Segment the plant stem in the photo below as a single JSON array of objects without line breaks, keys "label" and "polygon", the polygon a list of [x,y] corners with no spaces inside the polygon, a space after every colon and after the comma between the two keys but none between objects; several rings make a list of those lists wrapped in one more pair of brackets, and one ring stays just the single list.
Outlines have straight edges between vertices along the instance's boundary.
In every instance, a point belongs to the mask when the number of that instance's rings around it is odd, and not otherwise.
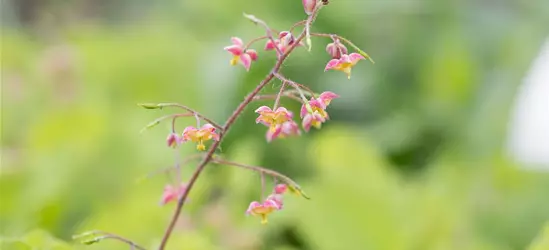
[{"label": "plant stem", "polygon": [[159,103],[161,104],[157,104],[162,108],[167,107],[175,107],[183,109],[188,111],[192,113],[192,115],[198,116],[200,118],[208,123],[209,123],[218,129],[222,130],[222,127],[218,124],[212,120],[189,107],[178,103]]},{"label": "plant stem", "polygon": [[277,109],[280,103],[280,97],[281,97],[286,86],[286,82],[284,80],[283,82],[279,92],[276,96],[275,103],[274,101],[273,111]]},{"label": "plant stem", "polygon": [[[254,100],[272,99],[274,100],[276,99],[278,95],[274,94],[270,94],[272,95],[259,95],[255,96]],[[293,95],[289,92],[286,92],[281,95],[283,97],[287,97],[291,99],[295,100],[301,103],[303,103],[304,102],[300,98]]]},{"label": "plant stem", "polygon": [[[278,72],[289,55],[300,42],[305,38],[306,32],[302,32],[297,38],[295,43],[290,46],[287,51],[278,58],[276,63],[271,71],[247,97],[238,106],[232,114],[227,120],[221,131],[219,140],[214,143],[210,148],[203,159],[199,164],[189,180],[186,188],[183,194],[179,198],[174,213],[164,234],[159,247],[158,250],[164,250],[176,224],[186,200],[196,181],[205,167],[212,159],[213,154],[219,146],[224,136],[225,136],[236,120],[248,105],[253,101],[255,96],[271,81]],[[266,33],[270,33],[269,28]]]}]

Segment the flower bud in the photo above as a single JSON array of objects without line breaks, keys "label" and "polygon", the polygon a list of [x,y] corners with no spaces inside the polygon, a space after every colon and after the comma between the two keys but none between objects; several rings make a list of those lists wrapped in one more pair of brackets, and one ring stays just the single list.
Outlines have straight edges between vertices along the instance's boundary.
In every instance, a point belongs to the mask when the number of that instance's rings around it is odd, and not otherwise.
[{"label": "flower bud", "polygon": [[179,137],[178,135],[174,133],[170,133],[167,138],[166,141],[168,146],[171,147],[175,148],[179,141]]},{"label": "flower bud", "polygon": [[282,47],[286,47],[291,45],[295,42],[295,38],[292,33],[291,33],[287,31],[283,31],[279,33],[280,45],[281,43]]},{"label": "flower bud", "polygon": [[336,42],[331,43],[326,46],[326,50],[329,55],[334,59],[340,59],[343,54],[347,54],[348,52],[348,51],[345,45],[342,44],[338,41],[334,41]]},{"label": "flower bud", "polygon": [[303,5],[305,12],[307,15],[311,15],[313,12],[316,6],[317,2],[317,0],[302,0]]},{"label": "flower bud", "polygon": [[285,193],[287,189],[287,185],[285,184],[277,184],[275,187],[275,193],[277,194],[281,194]]}]

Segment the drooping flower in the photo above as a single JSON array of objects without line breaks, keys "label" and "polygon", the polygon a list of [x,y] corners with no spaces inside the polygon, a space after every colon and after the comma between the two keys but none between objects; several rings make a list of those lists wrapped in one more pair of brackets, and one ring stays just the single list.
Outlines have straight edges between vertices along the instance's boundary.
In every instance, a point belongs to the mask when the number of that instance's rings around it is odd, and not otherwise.
[{"label": "drooping flower", "polygon": [[356,53],[352,53],[348,55],[346,54],[341,55],[341,58],[337,59],[333,59],[328,62],[325,68],[325,71],[330,70],[336,70],[344,72],[347,76],[349,80],[351,76],[351,68],[357,64],[359,60],[363,60],[366,58],[360,54]]},{"label": "drooping flower", "polygon": [[178,199],[179,195],[181,195],[186,190],[186,186],[187,185],[183,184],[178,188],[177,188],[171,185],[166,185],[163,192],[162,198],[160,202],[161,205],[164,205],[170,202]]},{"label": "drooping flower", "polygon": [[282,210],[283,208],[283,195],[281,194],[274,193],[270,195],[269,195],[266,200],[270,200],[274,202],[277,206],[277,210]]},{"label": "drooping flower", "polygon": [[326,47],[326,52],[334,59],[340,59],[342,55],[349,53],[346,47],[346,46],[339,42],[339,40],[335,40],[333,43],[329,43]]},{"label": "drooping flower", "polygon": [[307,133],[312,126],[318,129],[321,128],[322,123],[329,119],[329,115],[326,111],[327,106],[330,104],[331,100],[339,97],[339,95],[329,91],[327,91],[320,94],[318,98],[311,98],[308,103],[310,108],[310,111],[305,104],[302,105],[300,113],[300,117],[302,118],[302,124],[303,128]]},{"label": "drooping flower", "polygon": [[170,133],[167,138],[166,141],[167,145],[170,147],[175,148],[181,141],[181,139],[179,135],[175,133]]},{"label": "drooping flower", "polygon": [[284,194],[287,190],[287,185],[285,184],[277,184],[274,189],[275,194]]},{"label": "drooping flower", "polygon": [[200,129],[194,128],[196,127],[189,126],[185,128],[182,134],[182,139],[184,142],[191,141],[197,143],[197,149],[203,152],[206,148],[204,142],[214,139],[212,140],[219,141],[219,135],[214,131],[216,130],[214,126],[210,124],[205,124]]},{"label": "drooping flower", "polygon": [[277,138],[286,138],[286,137],[299,135],[302,133],[301,132],[297,123],[292,120],[290,120],[278,125],[277,125],[275,129],[273,129],[275,130],[269,129],[266,134],[266,138],[267,142],[271,142],[273,140]]},{"label": "drooping flower", "polygon": [[[286,49],[293,45],[294,44],[296,40],[292,33],[288,31],[281,31],[278,36],[279,37],[278,39],[274,39],[274,43],[272,40],[268,40],[266,43],[264,50],[268,51],[277,49],[276,48],[277,46],[280,51],[280,52],[285,53]],[[303,45],[302,41],[296,46],[303,46]],[[282,56],[281,55],[277,53],[278,56]]]},{"label": "drooping flower", "polygon": [[256,61],[258,56],[256,51],[252,49],[248,49],[244,52],[244,46],[243,42],[240,38],[236,37],[231,37],[232,45],[228,46],[227,46],[223,49],[229,52],[233,55],[233,57],[230,61],[230,65],[235,65],[240,62],[245,68],[248,72],[249,71],[251,64],[252,61]]},{"label": "drooping flower", "polygon": [[302,2],[305,12],[307,15],[311,15],[313,12],[316,6],[317,2],[317,0],[302,0]]},{"label": "drooping flower", "polygon": [[279,208],[278,204],[274,201],[270,199],[266,199],[263,203],[260,203],[256,201],[250,203],[250,204],[246,212],[247,214],[256,216],[260,216],[261,220],[261,224],[267,224],[268,222],[267,216],[271,213],[275,211]]},{"label": "drooping flower", "polygon": [[277,132],[280,133],[282,128],[278,126],[286,122],[291,121],[294,114],[283,107],[279,107],[274,111],[270,108],[266,106],[260,106],[255,112],[259,114],[256,120],[256,123],[261,123],[269,127],[270,131],[275,132],[278,130],[281,130]]}]

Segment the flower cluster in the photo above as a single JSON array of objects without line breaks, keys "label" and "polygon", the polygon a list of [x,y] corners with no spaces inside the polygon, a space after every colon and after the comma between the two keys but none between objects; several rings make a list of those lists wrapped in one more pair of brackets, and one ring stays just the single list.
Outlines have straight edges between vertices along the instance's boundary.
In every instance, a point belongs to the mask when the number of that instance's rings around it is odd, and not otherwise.
[{"label": "flower cluster", "polygon": [[275,186],[272,194],[271,194],[261,203],[257,201],[251,202],[245,214],[251,215],[258,216],[261,218],[261,224],[265,224],[269,221],[267,220],[268,215],[275,211],[281,210],[283,207],[283,195],[286,191],[288,189],[286,184],[279,184]]},{"label": "flower cluster", "polygon": [[[261,26],[266,30],[265,35],[244,42],[241,38],[234,36],[230,38],[231,44],[223,48],[233,57],[229,60],[230,65],[242,65],[246,71],[250,71],[252,63],[259,60],[258,52],[251,48],[257,41],[265,41],[264,51],[276,51],[277,57],[273,67],[268,74],[256,87],[237,107],[229,118],[223,123],[218,123],[189,107],[176,103],[142,104],[141,106],[148,109],[161,109],[169,107],[181,109],[185,112],[161,117],[150,123],[146,128],[154,126],[164,119],[172,119],[171,133],[166,138],[167,147],[176,148],[183,143],[190,142],[195,143],[197,151],[207,151],[194,158],[190,156],[181,161],[176,151],[176,169],[192,159],[201,159],[193,174],[184,184],[166,185],[160,202],[161,206],[177,200],[177,208],[158,249],[164,248],[189,194],[190,190],[200,174],[208,164],[228,165],[261,173],[262,187],[264,189],[264,175],[272,176],[277,184],[270,195],[263,199],[263,194],[260,200],[251,202],[246,210],[246,214],[260,217],[262,224],[267,224],[269,214],[284,209],[284,193],[291,193],[303,198],[310,199],[296,182],[287,176],[270,169],[228,161],[216,153],[225,134],[253,101],[260,100],[274,100],[272,106],[260,106],[254,111],[257,115],[256,124],[261,124],[267,128],[265,138],[268,143],[276,139],[302,135],[303,130],[306,134],[313,128],[320,129],[330,118],[327,110],[332,100],[341,97],[332,91],[325,91],[319,94],[305,84],[300,84],[285,77],[282,72],[290,53],[295,49],[306,44],[310,50],[312,37],[328,38],[332,41],[326,45],[325,50],[329,57],[323,71],[333,70],[341,71],[350,79],[352,70],[361,60],[370,59],[367,54],[349,40],[336,34],[312,33],[311,28],[321,8],[330,2],[327,0],[302,0],[303,9],[307,15],[306,19],[294,23],[290,28],[280,32],[273,30],[263,21],[252,15],[244,14],[247,19]],[[175,122],[179,117],[196,117],[196,126],[187,126],[182,133],[176,133]],[[281,98],[290,98],[300,103],[299,117],[287,108],[281,105]],[[282,81],[278,94],[264,94],[267,86],[271,86],[273,79]],[[303,27],[298,36],[294,36],[293,31]],[[353,48],[354,52],[349,50],[346,46]],[[200,125],[203,120],[206,124]]]}]

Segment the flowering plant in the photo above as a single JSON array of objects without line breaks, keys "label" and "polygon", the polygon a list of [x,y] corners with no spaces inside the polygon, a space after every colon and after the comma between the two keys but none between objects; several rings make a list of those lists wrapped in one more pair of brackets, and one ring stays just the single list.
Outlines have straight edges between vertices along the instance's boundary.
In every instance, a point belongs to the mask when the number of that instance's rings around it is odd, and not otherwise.
[{"label": "flowering plant", "polygon": [[[305,85],[290,80],[282,74],[281,69],[290,54],[298,47],[307,47],[309,51],[312,45],[311,37],[321,37],[331,39],[331,43],[327,44],[326,51],[330,57],[324,70],[337,70],[345,73],[350,79],[352,69],[361,60],[368,59],[373,62],[367,54],[347,39],[335,34],[311,33],[311,27],[320,10],[328,4],[328,0],[301,0],[307,19],[295,23],[286,31],[276,32],[263,21],[252,15],[244,14],[245,18],[264,28],[265,35],[252,39],[245,44],[240,37],[231,37],[231,44],[224,48],[231,56],[230,65],[242,65],[246,71],[251,71],[253,62],[259,60],[258,52],[250,47],[260,41],[265,41],[264,51],[275,50],[277,55],[275,64],[268,75],[252,90],[236,108],[230,117],[222,124],[212,120],[193,109],[182,104],[174,103],[140,104],[145,109],[179,108],[185,112],[159,117],[144,128],[150,128],[166,120],[171,120],[172,128],[166,139],[167,146],[177,149],[184,143],[195,143],[197,151],[201,152],[175,164],[178,171],[180,165],[192,160],[200,160],[193,174],[186,182],[178,181],[178,183],[165,185],[160,204],[164,205],[171,202],[176,202],[175,210],[158,248],[163,250],[166,246],[194,184],[208,164],[217,164],[231,166],[258,172],[262,180],[262,190],[265,185],[264,178],[267,174],[275,179],[273,191],[268,197],[249,203],[246,214],[260,217],[261,224],[266,224],[268,215],[283,210],[284,193],[292,193],[300,197],[309,198],[297,183],[289,177],[270,169],[230,161],[215,153],[224,137],[246,108],[257,100],[274,100],[272,107],[266,106],[256,107],[257,118],[255,122],[267,127],[265,138],[267,142],[279,139],[302,135],[299,123],[304,132],[309,132],[312,127],[318,129],[330,119],[327,110],[331,101],[341,96],[328,90],[318,94]],[[134,249],[145,249],[132,241],[117,235],[100,231],[95,231],[79,236],[84,237],[95,236],[82,242],[89,244],[95,243],[107,238],[119,240],[128,244]],[[292,99],[302,104],[299,113],[301,121],[297,122],[293,112],[279,104],[282,97]],[[197,126],[188,126],[180,133],[176,131],[175,120],[194,116]],[[281,80],[282,84],[276,94],[263,95],[259,93],[275,79]],[[303,25],[303,29],[297,36],[293,35],[294,30]],[[349,53],[346,45],[352,47],[356,52]]]}]

